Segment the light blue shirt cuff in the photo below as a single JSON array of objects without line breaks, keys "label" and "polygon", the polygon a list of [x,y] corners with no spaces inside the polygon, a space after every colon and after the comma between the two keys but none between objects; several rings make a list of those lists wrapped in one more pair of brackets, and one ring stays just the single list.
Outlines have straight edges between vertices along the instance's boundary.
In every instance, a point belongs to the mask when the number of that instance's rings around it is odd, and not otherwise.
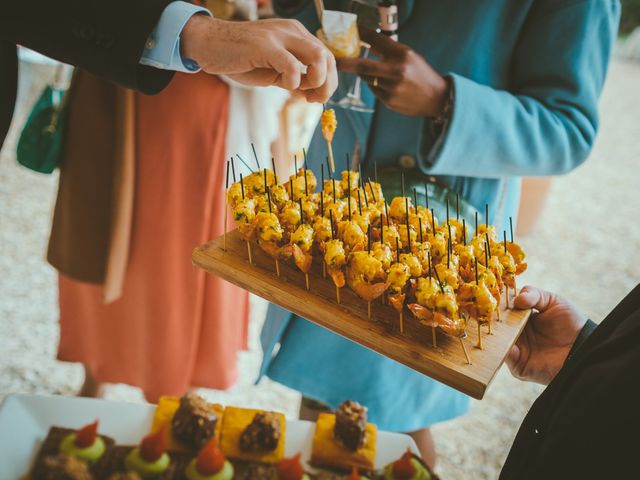
[{"label": "light blue shirt cuff", "polygon": [[139,64],[166,70],[171,70],[188,73],[196,73],[201,69],[195,61],[181,56],[180,51],[180,35],[187,21],[195,14],[206,14],[212,16],[209,10],[183,1],[173,1],[165,8],[155,28],[148,39]]}]

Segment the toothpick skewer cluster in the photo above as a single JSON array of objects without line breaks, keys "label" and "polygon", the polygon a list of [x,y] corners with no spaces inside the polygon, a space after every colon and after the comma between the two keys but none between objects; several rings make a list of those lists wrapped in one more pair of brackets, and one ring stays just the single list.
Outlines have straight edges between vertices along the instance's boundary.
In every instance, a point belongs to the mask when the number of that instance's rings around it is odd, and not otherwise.
[{"label": "toothpick skewer cluster", "polygon": [[420,324],[430,328],[433,346],[437,347],[437,331],[459,338],[467,363],[472,362],[463,341],[469,321],[475,320],[478,330],[478,348],[483,349],[481,326],[487,324],[491,332],[491,321],[498,311],[503,291],[515,288],[515,277],[526,269],[524,251],[512,240],[508,243],[505,229],[500,241],[493,226],[477,223],[474,235],[468,238],[466,220],[460,221],[459,202],[456,198],[456,215],[439,222],[425,197],[425,205],[418,205],[418,195],[414,188],[413,199],[405,195],[386,201],[380,184],[368,178],[365,183],[359,171],[344,170],[338,178],[329,171],[326,179],[322,165],[320,190],[315,175],[307,169],[306,163],[281,184],[274,170],[263,169],[233,183],[227,190],[227,198],[240,233],[246,242],[251,262],[251,243],[255,243],[276,261],[276,274],[280,276],[280,261],[291,260],[304,275],[306,288],[310,289],[309,274],[314,258],[319,258],[335,286],[337,303],[341,303],[341,289],[346,285],[367,302],[368,320],[374,321],[373,302],[378,298],[385,300],[398,312],[400,333],[405,331],[405,308],[412,312]]}]

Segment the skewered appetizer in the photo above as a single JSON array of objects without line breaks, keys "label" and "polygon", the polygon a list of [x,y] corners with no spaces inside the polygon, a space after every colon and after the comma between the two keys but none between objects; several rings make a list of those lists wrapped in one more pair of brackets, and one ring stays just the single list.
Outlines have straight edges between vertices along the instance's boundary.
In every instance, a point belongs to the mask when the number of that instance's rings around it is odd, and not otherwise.
[{"label": "skewered appetizer", "polygon": [[[317,179],[305,168],[297,169],[285,184],[278,186],[276,175],[250,175],[244,187],[242,179],[229,187],[227,195],[242,235],[248,242],[256,241],[260,247],[276,260],[276,269],[279,275],[278,260],[292,259],[298,269],[304,273],[307,284],[314,256],[318,257],[336,287],[336,301],[340,303],[340,290],[346,285],[368,303],[370,313],[371,302],[382,296],[399,313],[399,330],[404,333],[404,312],[407,307],[424,326],[431,328],[433,346],[437,345],[436,331],[459,338],[469,364],[470,360],[462,342],[470,319],[480,326],[487,325],[491,334],[492,318],[500,319],[500,306],[506,289],[507,307],[509,300],[509,289],[516,289],[516,276],[526,270],[525,254],[519,245],[506,239],[506,231],[501,242],[493,225],[478,225],[470,239],[465,222],[454,218],[437,219],[433,210],[417,204],[417,193],[412,199],[403,195],[386,202],[380,184],[363,179],[359,171],[347,170],[325,179],[323,166],[322,191],[316,194]],[[277,202],[272,201],[271,189],[283,191]],[[329,130],[331,114],[326,111],[323,125]]]},{"label": "skewered appetizer", "polygon": [[338,408],[335,414],[321,413],[317,419],[315,432],[313,440],[311,463],[316,466],[335,467],[344,469],[348,471],[354,466],[367,470],[373,470],[375,462],[377,435],[377,427],[373,424],[367,422],[367,408],[353,401],[345,401]]},{"label": "skewered appetizer", "polygon": [[332,149],[332,142],[337,126],[337,121],[335,111],[332,109],[325,109],[322,114],[321,119],[321,130],[324,137],[327,143],[329,159],[330,163],[330,172],[335,172],[335,166]]},{"label": "skewered appetizer", "polygon": [[30,475],[31,479],[57,478],[52,472],[61,471],[67,472],[73,478],[90,478],[101,475],[105,467],[105,461],[115,442],[110,438],[103,435],[98,435],[98,420],[77,430],[52,426],[37,455]]},{"label": "skewered appetizer", "polygon": [[298,453],[290,458],[286,458],[279,461],[276,467],[277,476],[272,480],[310,480],[309,475],[304,470],[304,468],[300,460],[301,453]]},{"label": "skewered appetizer", "polygon": [[243,460],[273,464],[282,459],[284,455],[286,424],[284,417],[281,413],[231,407],[227,407],[224,412],[220,446],[222,451],[231,459]]}]

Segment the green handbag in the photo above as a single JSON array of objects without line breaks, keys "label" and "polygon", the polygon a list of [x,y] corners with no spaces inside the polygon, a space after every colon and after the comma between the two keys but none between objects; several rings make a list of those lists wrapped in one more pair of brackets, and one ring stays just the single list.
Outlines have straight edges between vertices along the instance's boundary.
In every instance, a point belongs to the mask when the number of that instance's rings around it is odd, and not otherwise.
[{"label": "green handbag", "polygon": [[39,173],[50,174],[59,164],[64,128],[66,120],[66,101],[68,89],[58,88],[56,81],[54,85],[47,85],[34,106],[20,135],[17,147],[17,161],[23,166]]}]

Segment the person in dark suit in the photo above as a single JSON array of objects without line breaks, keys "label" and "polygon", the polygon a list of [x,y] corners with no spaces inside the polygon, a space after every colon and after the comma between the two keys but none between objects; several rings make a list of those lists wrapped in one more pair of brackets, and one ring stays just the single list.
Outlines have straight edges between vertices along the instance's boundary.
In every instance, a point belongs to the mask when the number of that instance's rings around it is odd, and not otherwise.
[{"label": "person in dark suit", "polygon": [[640,284],[597,326],[586,318],[566,300],[554,294],[526,286],[515,300],[516,308],[532,308],[536,311],[507,358],[507,363],[514,377],[548,385],[529,411],[520,428],[500,476],[500,480],[559,479],[626,479],[639,477],[637,452],[640,426]]},{"label": "person in dark suit", "polygon": [[82,0],[33,0],[29,1],[9,0],[0,6],[0,146],[4,140],[12,117],[16,94],[18,65],[16,45],[22,45],[61,61],[81,67],[96,75],[147,94],[157,93],[170,82],[174,70],[195,72],[201,69],[210,74],[225,74],[240,82],[253,85],[276,85],[292,90],[300,90],[309,101],[325,102],[337,87],[335,60],[325,47],[298,22],[280,19],[235,23],[212,18],[207,10],[187,2],[167,0],[111,0],[102,2]]}]

